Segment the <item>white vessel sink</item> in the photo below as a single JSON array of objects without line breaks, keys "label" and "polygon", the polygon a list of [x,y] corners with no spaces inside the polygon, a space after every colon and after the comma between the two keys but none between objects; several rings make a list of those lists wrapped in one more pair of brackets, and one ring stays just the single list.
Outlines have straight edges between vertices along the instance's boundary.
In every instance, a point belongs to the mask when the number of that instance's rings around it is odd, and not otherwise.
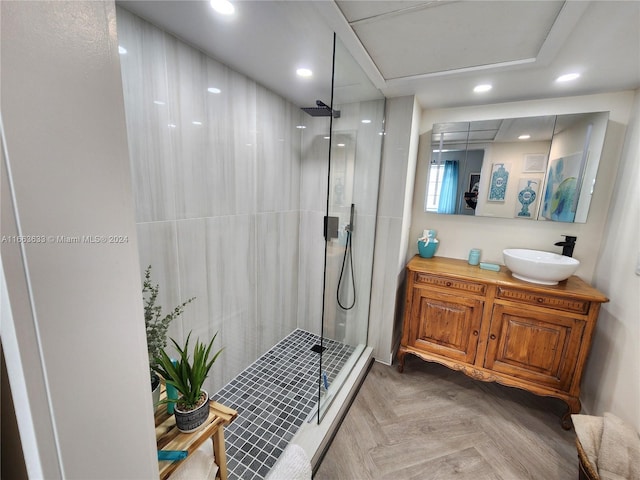
[{"label": "white vessel sink", "polygon": [[547,285],[553,285],[570,277],[577,269],[580,264],[579,261],[573,258],[550,252],[526,249],[504,249],[503,254],[505,264],[515,278],[529,282]]}]

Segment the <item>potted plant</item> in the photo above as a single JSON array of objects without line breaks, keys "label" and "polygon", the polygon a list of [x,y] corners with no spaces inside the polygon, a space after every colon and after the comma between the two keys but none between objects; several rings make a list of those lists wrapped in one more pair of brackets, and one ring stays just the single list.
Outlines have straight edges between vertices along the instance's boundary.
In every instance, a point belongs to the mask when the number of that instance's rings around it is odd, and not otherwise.
[{"label": "potted plant", "polygon": [[[198,429],[206,420],[209,414],[209,396],[202,386],[212,366],[222,351],[222,349],[212,355],[212,348],[217,332],[206,347],[198,338],[193,349],[193,360],[190,359],[188,349],[191,332],[189,332],[183,348],[172,338],[171,339],[179,355],[177,360],[173,361],[163,348],[155,361],[154,371],[163,377],[168,385],[173,385],[180,394],[174,407],[176,426],[182,432],[189,433]],[[170,399],[166,399],[162,402],[168,403]]]},{"label": "potted plant", "polygon": [[151,282],[151,265],[149,265],[145,271],[145,278],[143,285],[144,312],[148,350],[150,366],[151,385],[154,407],[158,403],[160,394],[160,381],[153,369],[155,365],[155,359],[160,356],[160,352],[167,346],[167,331],[172,321],[183,313],[184,307],[195,299],[195,297],[191,298],[174,308],[172,312],[166,315],[162,315],[162,306],[155,305],[159,291],[159,285]]}]

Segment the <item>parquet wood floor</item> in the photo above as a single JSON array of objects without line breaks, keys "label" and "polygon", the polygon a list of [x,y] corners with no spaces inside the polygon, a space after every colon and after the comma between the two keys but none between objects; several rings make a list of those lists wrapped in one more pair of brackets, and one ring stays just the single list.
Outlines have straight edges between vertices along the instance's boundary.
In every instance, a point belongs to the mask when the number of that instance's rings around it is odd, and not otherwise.
[{"label": "parquet wood floor", "polygon": [[478,381],[434,363],[424,362],[408,354],[403,374],[398,373],[396,368],[375,362],[371,369],[316,473],[314,480],[367,480],[371,479],[472,480],[573,480],[577,478],[578,463],[573,431],[564,431],[560,425],[560,418],[567,406],[557,399],[539,397],[520,390]]}]

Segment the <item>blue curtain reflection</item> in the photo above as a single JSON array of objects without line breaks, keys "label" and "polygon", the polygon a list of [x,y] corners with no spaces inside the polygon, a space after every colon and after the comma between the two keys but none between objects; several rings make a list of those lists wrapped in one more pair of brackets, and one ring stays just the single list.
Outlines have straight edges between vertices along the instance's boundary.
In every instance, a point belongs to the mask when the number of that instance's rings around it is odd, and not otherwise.
[{"label": "blue curtain reflection", "polygon": [[458,179],[458,161],[454,160],[447,160],[445,163],[441,190],[437,212],[445,214],[455,214],[456,206]]}]

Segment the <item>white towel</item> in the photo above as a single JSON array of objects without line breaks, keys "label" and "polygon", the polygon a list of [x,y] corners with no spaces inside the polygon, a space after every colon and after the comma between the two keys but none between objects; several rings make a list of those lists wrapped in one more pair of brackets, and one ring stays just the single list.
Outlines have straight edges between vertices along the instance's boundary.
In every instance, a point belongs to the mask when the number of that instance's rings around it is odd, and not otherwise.
[{"label": "white towel", "polygon": [[284,451],[272,469],[267,476],[265,480],[311,480],[312,476],[312,471],[310,462],[303,448],[298,445],[290,444]]},{"label": "white towel", "polygon": [[218,467],[215,462],[212,445],[212,441],[207,441],[197,450],[189,455],[177,469],[170,475],[169,480],[215,480],[218,471]]},{"label": "white towel", "polygon": [[611,413],[605,412],[601,444],[598,456],[598,472],[602,480],[640,480],[640,438],[633,428]]},{"label": "white towel", "polygon": [[571,416],[573,421],[577,437],[591,464],[592,468],[596,469],[601,480],[640,480],[640,438],[638,434],[633,428],[611,413],[605,412],[603,417],[575,414]]}]

